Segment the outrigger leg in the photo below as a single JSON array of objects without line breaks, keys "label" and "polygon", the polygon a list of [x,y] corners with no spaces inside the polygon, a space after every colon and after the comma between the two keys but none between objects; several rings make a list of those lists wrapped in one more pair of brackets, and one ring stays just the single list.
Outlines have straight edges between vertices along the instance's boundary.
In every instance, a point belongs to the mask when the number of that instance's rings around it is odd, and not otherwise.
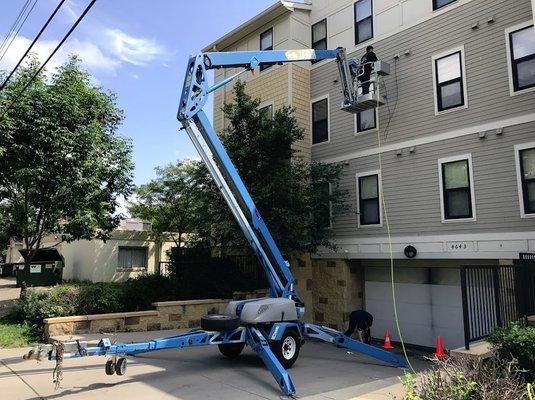
[{"label": "outrigger leg", "polygon": [[260,331],[253,327],[247,327],[246,343],[257,353],[271,373],[273,377],[278,384],[282,392],[286,395],[291,395],[295,393],[295,388],[290,375],[284,368],[273,353],[267,341]]},{"label": "outrigger leg", "polygon": [[346,348],[392,365],[396,367],[406,367],[405,361],[390,352],[374,346],[366,344],[356,340],[352,339],[340,332],[330,328],[313,324],[305,323],[304,326],[304,336],[310,338],[320,340],[337,346]]}]

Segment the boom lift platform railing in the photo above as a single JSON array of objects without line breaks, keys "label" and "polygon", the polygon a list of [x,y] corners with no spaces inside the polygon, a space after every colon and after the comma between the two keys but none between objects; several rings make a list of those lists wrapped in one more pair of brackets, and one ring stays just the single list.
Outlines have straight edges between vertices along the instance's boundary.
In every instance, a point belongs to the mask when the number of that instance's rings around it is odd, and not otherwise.
[{"label": "boom lift platform railing", "polygon": [[[216,52],[202,53],[189,59],[178,111],[178,119],[202,158],[266,274],[269,286],[269,297],[260,299],[230,301],[223,315],[206,315],[201,320],[201,327],[179,335],[134,343],[112,343],[109,338],[103,338],[97,346],[91,347],[81,342],[41,345],[31,354],[35,359],[47,358],[61,364],[63,359],[97,355],[110,357],[105,364],[105,373],[123,375],[126,370],[126,357],[158,350],[213,345],[217,345],[223,355],[232,358],[238,356],[247,344],[263,361],[284,394],[289,395],[295,393],[295,387],[286,369],[291,367],[297,359],[301,345],[308,339],[317,340],[360,353],[397,367],[405,367],[405,361],[386,350],[354,340],[335,330],[327,327],[300,321],[304,311],[304,305],[295,287],[295,281],[288,264],[284,259],[257,209],[255,204],[203,110],[209,94],[229,83],[235,78],[262,65],[328,59],[335,59],[338,67],[343,96],[342,110],[353,113],[380,106],[387,101],[377,93],[378,77],[389,73],[389,64],[379,61],[371,65],[370,92],[363,95],[361,88],[363,83],[358,80],[364,70],[357,60],[347,60],[343,47],[332,50],[313,50],[309,49],[242,52]],[[218,68],[242,68],[239,72],[210,86],[207,77],[207,71]]]}]

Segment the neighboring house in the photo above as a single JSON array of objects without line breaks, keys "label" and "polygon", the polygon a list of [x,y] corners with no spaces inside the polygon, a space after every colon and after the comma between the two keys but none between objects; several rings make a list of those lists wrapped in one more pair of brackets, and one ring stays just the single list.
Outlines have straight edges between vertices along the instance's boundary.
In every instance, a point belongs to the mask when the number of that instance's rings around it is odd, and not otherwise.
[{"label": "neighboring house", "polygon": [[[248,78],[248,92],[261,100],[268,113],[285,105],[294,106],[297,119],[308,135],[297,147],[305,159],[346,165],[341,185],[350,192],[352,211],[331,222],[339,249],[335,252],[324,250],[312,256],[312,260],[301,259],[291,265],[308,306],[307,318],[341,328],[350,310],[362,306],[374,314],[374,335],[380,337],[385,328],[395,332],[390,281],[387,217],[391,227],[398,309],[406,342],[431,347],[437,335],[443,336],[447,348],[463,345],[463,313],[460,266],[468,265],[511,265],[521,252],[535,252],[535,35],[531,0],[315,0],[307,3],[280,1],[206,47],[205,51],[346,47],[350,57],[359,58],[372,43],[379,58],[391,64],[391,75],[385,78],[385,90],[389,103],[377,112],[369,110],[354,116],[340,110],[341,96],[336,63],[332,60],[271,66]],[[221,111],[222,102],[231,100],[231,85],[214,93],[214,125],[218,131],[226,124]],[[215,80],[232,75],[232,70],[217,70]],[[383,208],[379,184],[381,176],[387,207]],[[504,289],[508,297],[515,297],[510,287]],[[379,125],[382,147],[378,147]],[[488,313],[496,312],[491,303]]]},{"label": "neighboring house", "polygon": [[[65,266],[63,272],[63,279],[68,280],[72,279],[99,282],[121,281],[146,273],[166,273],[167,250],[175,246],[174,242],[158,242],[152,239],[150,229],[150,224],[133,218],[123,220],[118,228],[112,232],[110,239],[105,242],[100,240],[81,240],[57,245],[56,247],[65,260]],[[12,240],[9,247],[6,259],[7,263],[24,262],[18,250],[22,248],[22,243]],[[53,246],[58,242],[58,238],[54,236],[49,236],[44,239],[42,247]]]}]

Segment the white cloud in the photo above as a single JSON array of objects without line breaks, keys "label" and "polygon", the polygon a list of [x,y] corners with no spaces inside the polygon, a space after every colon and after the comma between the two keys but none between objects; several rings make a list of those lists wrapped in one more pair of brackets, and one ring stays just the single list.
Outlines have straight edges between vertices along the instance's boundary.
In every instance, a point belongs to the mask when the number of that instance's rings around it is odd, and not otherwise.
[{"label": "white cloud", "polygon": [[157,58],[167,53],[164,48],[154,40],[145,38],[134,37],[118,29],[109,29],[104,33],[107,38],[105,45],[108,51],[113,54],[122,61],[138,66],[144,66]]},{"label": "white cloud", "polygon": [[[116,69],[120,66],[120,61],[104,54],[100,48],[94,44],[88,41],[81,41],[77,39],[71,39],[62,46],[50,61],[46,67],[49,72],[54,72],[57,67],[65,63],[70,54],[79,54],[84,66],[92,72],[97,72],[101,71],[109,73],[115,73]],[[19,36],[13,42],[5,56],[0,63],[0,69],[9,70],[13,68],[29,46],[31,42],[30,39]],[[44,40],[36,43],[32,51],[40,62],[44,62],[59,42],[55,40]]]}]

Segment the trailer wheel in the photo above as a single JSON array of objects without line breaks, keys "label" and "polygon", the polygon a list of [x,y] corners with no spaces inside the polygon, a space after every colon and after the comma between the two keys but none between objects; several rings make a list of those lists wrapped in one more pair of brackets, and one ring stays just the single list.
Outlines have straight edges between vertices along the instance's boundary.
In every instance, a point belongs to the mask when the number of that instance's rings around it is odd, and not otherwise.
[{"label": "trailer wheel", "polygon": [[228,344],[219,344],[218,346],[219,350],[224,356],[228,358],[233,359],[239,356],[243,349],[244,349],[245,343],[230,343]]},{"label": "trailer wheel", "polygon": [[115,363],[110,359],[111,360],[107,360],[105,364],[105,371],[106,375],[114,375],[116,371]]},{"label": "trailer wheel", "polygon": [[127,363],[127,359],[123,357],[118,359],[116,364],[115,368],[117,375],[121,376],[125,374],[126,372]]},{"label": "trailer wheel", "polygon": [[231,331],[235,329],[239,326],[239,318],[234,316],[225,315],[217,314],[210,314],[202,317],[201,320],[201,327],[203,330],[210,331],[226,332]]},{"label": "trailer wheel", "polygon": [[290,329],[285,331],[280,341],[274,341],[270,342],[270,346],[272,351],[275,355],[281,364],[285,369],[290,369],[298,358],[301,344],[301,341],[297,333],[294,330]]}]

